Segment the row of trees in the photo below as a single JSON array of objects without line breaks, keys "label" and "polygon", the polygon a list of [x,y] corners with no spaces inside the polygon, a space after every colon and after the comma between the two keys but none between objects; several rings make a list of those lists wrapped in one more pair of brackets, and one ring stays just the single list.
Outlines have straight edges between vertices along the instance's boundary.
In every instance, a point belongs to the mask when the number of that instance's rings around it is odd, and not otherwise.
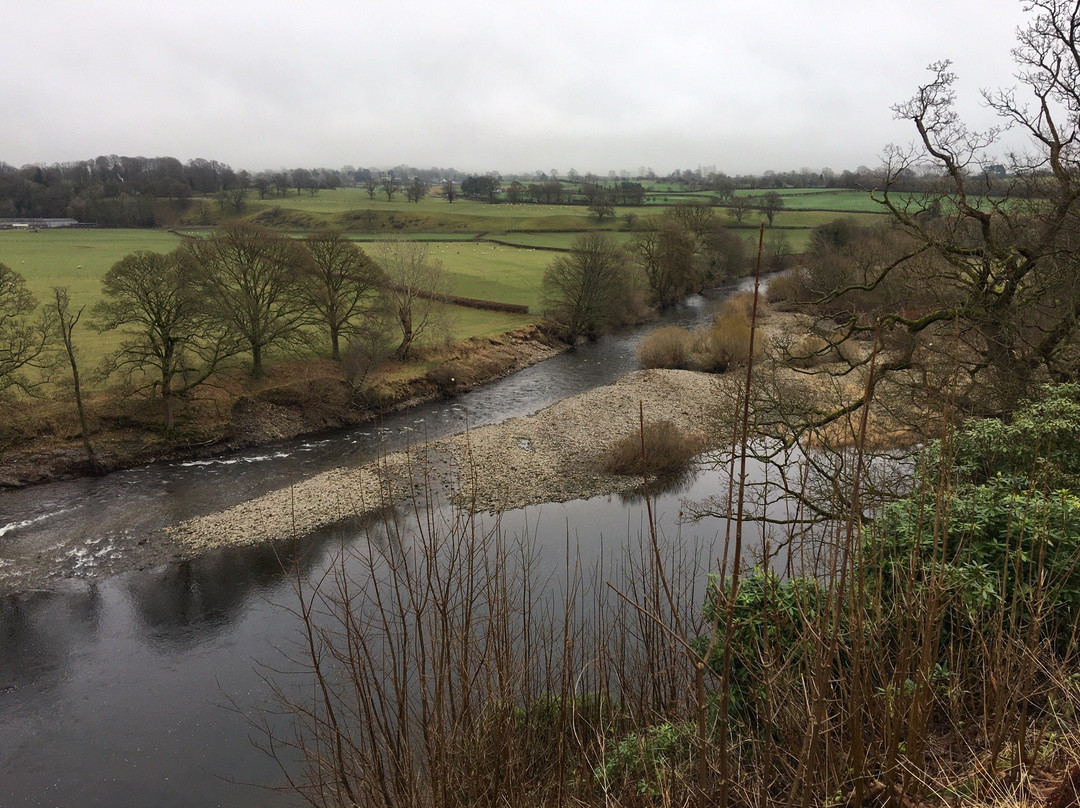
[{"label": "row of trees", "polygon": [[[229,223],[207,239],[189,242],[167,254],[139,250],[118,261],[103,277],[103,300],[92,308],[92,326],[99,331],[120,330],[125,340],[107,360],[106,371],[118,374],[161,397],[166,430],[173,427],[176,400],[215,372],[226,358],[247,352],[253,376],[262,376],[267,351],[274,348],[312,347],[312,333],[323,332],[333,359],[341,359],[343,342],[380,348],[390,341],[390,328],[395,325],[400,337],[396,355],[407,359],[420,335],[435,324],[436,301],[447,292],[444,271],[420,243],[382,244],[375,260],[337,231],[324,230],[298,241],[249,223]],[[0,264],[0,393],[16,387],[30,393],[33,387],[23,370],[50,364],[49,343],[55,343],[58,322],[52,309],[39,310],[20,275]]]},{"label": "row of trees", "polygon": [[543,275],[542,290],[546,316],[571,344],[582,338],[593,339],[606,331],[641,318],[649,308],[665,308],[707,288],[744,274],[747,267],[744,241],[720,226],[713,209],[699,202],[673,206],[658,216],[649,218],[639,235],[623,248],[605,234],[594,231],[577,238],[569,252],[556,258]]}]

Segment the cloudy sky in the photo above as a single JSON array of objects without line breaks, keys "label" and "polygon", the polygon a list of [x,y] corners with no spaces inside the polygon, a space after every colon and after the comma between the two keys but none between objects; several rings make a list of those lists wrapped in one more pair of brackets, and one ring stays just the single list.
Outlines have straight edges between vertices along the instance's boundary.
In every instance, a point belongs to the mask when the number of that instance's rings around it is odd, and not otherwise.
[{"label": "cloudy sky", "polygon": [[606,171],[714,167],[729,174],[805,168],[875,166],[885,144],[911,141],[911,128],[893,120],[889,106],[910,96],[934,60],[950,58],[960,79],[961,110],[976,124],[990,120],[979,104],[979,88],[1015,85],[1010,52],[1023,17],[1020,0],[737,0],[239,0],[100,0],[13,0],[5,5],[0,41],[7,68],[0,89],[0,159],[11,164],[50,163],[113,154],[217,159],[240,169],[407,165],[451,167],[466,171]]}]

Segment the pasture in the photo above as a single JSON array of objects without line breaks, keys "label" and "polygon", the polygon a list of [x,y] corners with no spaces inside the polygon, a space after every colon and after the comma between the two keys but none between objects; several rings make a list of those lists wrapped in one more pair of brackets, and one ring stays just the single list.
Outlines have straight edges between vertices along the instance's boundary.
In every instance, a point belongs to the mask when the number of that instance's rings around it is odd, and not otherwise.
[{"label": "pasture", "polygon": [[101,297],[101,279],[113,264],[132,252],[142,250],[169,252],[181,243],[181,237],[167,231],[131,229],[59,229],[34,231],[12,230],[0,231],[0,261],[24,277],[27,285],[41,305],[53,299],[52,287],[67,287],[72,311],[85,310],[73,336],[84,370],[97,366],[103,358],[119,346],[122,337],[116,332],[98,333],[90,327],[90,309]]},{"label": "pasture", "polygon": [[[101,297],[101,279],[114,263],[137,249],[169,252],[182,242],[180,236],[161,230],[67,229],[49,231],[0,231],[0,260],[23,276],[40,304],[50,301],[53,286],[67,286],[73,310],[87,308],[74,334],[80,358],[86,368],[97,366],[106,355],[118,347],[122,337],[116,332],[97,333],[90,325],[90,309]],[[429,245],[433,257],[441,261],[449,274],[451,293],[461,296],[528,305],[534,314],[528,316],[445,306],[454,339],[491,336],[536,321],[540,307],[540,283],[544,270],[555,254],[473,241],[471,236],[466,240],[447,240]],[[203,227],[199,236],[211,232]]]},{"label": "pasture", "polygon": [[[582,205],[495,204],[460,198],[451,203],[435,194],[413,204],[398,194],[391,202],[378,193],[373,200],[359,187],[258,199],[253,191],[241,216],[299,236],[324,224],[344,228],[351,238],[364,243],[392,238],[431,242],[431,253],[446,267],[454,295],[530,306],[530,316],[511,315],[449,307],[453,338],[486,336],[536,320],[541,309],[540,287],[543,273],[558,253],[546,248],[568,249],[583,232],[602,228],[620,243],[628,243],[635,233],[625,230],[628,214],[636,216],[639,227],[658,207],[684,201],[710,199],[710,193],[679,193],[653,187],[647,207],[617,207],[615,217],[600,221]],[[75,335],[85,364],[94,365],[120,342],[117,333],[98,334],[89,325],[89,310],[101,297],[100,279],[116,261],[134,250],[172,251],[183,239],[175,233],[161,230],[75,229],[70,230],[0,231],[0,260],[22,275],[39,302],[50,300],[53,286],[67,286],[74,309],[88,307]],[[814,227],[844,215],[867,225],[880,219],[867,193],[829,189],[786,189],[781,192],[785,205],[766,232],[766,253],[773,252],[780,241],[784,252],[802,252]],[[717,219],[747,241],[749,255],[756,251],[760,211],[749,211],[738,225],[729,209],[715,208]],[[201,238],[214,231],[194,209],[184,235]],[[198,201],[217,221],[229,218],[212,199]],[[760,191],[738,193],[762,196]],[[520,246],[496,244],[493,239]]]},{"label": "pasture", "polygon": [[[452,204],[443,197],[430,196],[416,203],[408,202],[401,193],[388,202],[384,195],[370,199],[362,189],[323,190],[313,196],[307,194],[249,200],[240,216],[274,226],[298,229],[309,229],[326,223],[350,231],[417,233],[427,232],[440,234],[514,230],[579,230],[596,228],[596,219],[584,206],[498,203],[494,205],[481,201],[457,198]],[[189,223],[197,227],[199,216],[192,212]],[[219,212],[221,218],[230,218]]]}]

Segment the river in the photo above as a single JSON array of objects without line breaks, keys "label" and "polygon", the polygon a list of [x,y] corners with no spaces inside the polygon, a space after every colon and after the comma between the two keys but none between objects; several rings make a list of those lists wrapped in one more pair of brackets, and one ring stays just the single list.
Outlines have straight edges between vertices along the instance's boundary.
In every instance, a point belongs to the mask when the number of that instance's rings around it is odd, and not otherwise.
[{"label": "river", "polygon": [[[296,635],[297,623],[288,610],[293,590],[281,571],[279,553],[302,550],[307,574],[314,577],[330,563],[334,547],[365,540],[357,529],[336,525],[283,548],[260,547],[223,550],[189,561],[108,577],[94,576],[95,561],[118,535],[137,536],[184,519],[215,511],[340,465],[365,461],[408,444],[531,413],[565,397],[608,383],[636,367],[634,352],[642,337],[656,327],[672,324],[691,326],[707,321],[712,303],[746,282],[691,299],[647,327],[607,337],[450,400],[413,409],[374,425],[293,441],[209,460],[151,465],[95,479],[71,481],[0,493],[0,538],[30,538],[46,547],[79,539],[89,550],[75,562],[82,575],[50,588],[0,600],[0,806],[272,806],[293,804],[288,798],[257,787],[282,781],[277,766],[250,742],[251,726],[244,714],[267,697],[264,669]],[[614,497],[600,497],[507,513],[501,524],[510,533],[527,531],[557,556],[570,535],[587,559],[598,553],[601,542],[618,544],[637,534],[644,520],[643,506]],[[660,496],[655,505],[662,528],[675,533],[681,498],[704,499],[717,483],[705,472],[680,492]],[[717,540],[723,525],[707,520],[692,526],[706,544]]]}]

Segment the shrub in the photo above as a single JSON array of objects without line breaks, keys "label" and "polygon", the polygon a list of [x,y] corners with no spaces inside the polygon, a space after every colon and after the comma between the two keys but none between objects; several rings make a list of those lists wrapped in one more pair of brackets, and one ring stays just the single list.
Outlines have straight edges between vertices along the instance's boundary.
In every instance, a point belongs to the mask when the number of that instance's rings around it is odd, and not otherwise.
[{"label": "shrub", "polygon": [[811,303],[816,297],[809,287],[805,270],[797,268],[769,280],[766,290],[767,298],[770,304],[784,303],[789,305]]},{"label": "shrub", "polygon": [[1044,388],[1042,399],[1024,404],[1008,421],[993,418],[971,422],[955,437],[953,464],[964,480],[979,483],[998,475],[1008,476],[1019,489],[1029,487],[1031,483],[1047,489],[1080,488],[1080,384],[1063,384]]},{"label": "shrub", "polygon": [[642,431],[627,435],[620,439],[610,448],[602,468],[608,473],[623,475],[643,475],[647,473],[658,476],[674,475],[688,468],[694,458],[704,447],[702,439],[696,435],[687,434],[667,420],[653,423],[646,423]]},{"label": "shrub", "polygon": [[[880,549],[885,580],[898,588],[913,586],[916,594],[932,584],[941,587],[945,632],[954,639],[989,630],[996,620],[1040,633],[1048,642],[1067,643],[1077,629],[1080,604],[1080,502],[1075,490],[1080,453],[1077,449],[1080,388],[1072,384],[1050,388],[1043,402],[1029,403],[1016,412],[1009,423],[995,418],[972,422],[956,433],[950,458],[939,441],[931,444],[925,454],[921,489],[887,507],[874,527],[870,546]],[[930,526],[937,517],[941,522],[933,533]],[[940,478],[951,480],[942,490]]]},{"label": "shrub", "polygon": [[[749,322],[754,312],[754,295],[751,291],[736,292],[721,302],[713,323],[721,322],[730,318],[743,318]],[[757,314],[760,318],[767,310],[767,302],[765,296],[758,294]]]},{"label": "shrub", "polygon": [[694,344],[694,337],[688,330],[675,326],[669,326],[655,331],[645,337],[637,350],[637,356],[640,364],[646,368],[667,368],[682,369],[687,367]]},{"label": "shrub", "polygon": [[[769,674],[766,661],[772,656],[784,659],[787,672],[796,677],[809,668],[827,606],[826,587],[812,576],[804,575],[782,578],[776,572],[758,566],[742,579],[733,606],[730,688],[730,716],[746,720],[752,717],[763,694],[764,683]],[[709,636],[699,637],[695,642],[695,649],[717,674],[722,668],[725,607],[723,601],[730,589],[730,580],[712,572],[709,576],[703,612],[706,623],[717,627],[715,647],[709,652]]]},{"label": "shrub", "polygon": [[[711,327],[700,336],[692,361],[694,368],[708,372],[723,372],[732,366],[745,364],[749,356],[754,302],[753,293],[744,292],[733,295],[723,301]],[[759,295],[757,313],[760,318],[764,311],[764,299]],[[761,355],[760,336],[754,347],[755,358]]]},{"label": "shrub", "polygon": [[374,370],[389,357],[390,353],[386,345],[386,340],[381,330],[373,328],[360,331],[351,337],[341,359],[341,370],[345,379],[355,393],[363,387]]},{"label": "shrub", "polygon": [[788,346],[787,351],[789,364],[798,368],[812,368],[831,360],[834,352],[832,344],[821,336],[813,334],[807,334]]},{"label": "shrub", "polygon": [[593,774],[606,793],[620,796],[630,793],[636,794],[649,804],[673,793],[684,793],[693,778],[692,762],[696,743],[696,726],[687,722],[665,722],[641,731],[630,732],[616,743],[611,744],[602,764],[596,767]]}]

